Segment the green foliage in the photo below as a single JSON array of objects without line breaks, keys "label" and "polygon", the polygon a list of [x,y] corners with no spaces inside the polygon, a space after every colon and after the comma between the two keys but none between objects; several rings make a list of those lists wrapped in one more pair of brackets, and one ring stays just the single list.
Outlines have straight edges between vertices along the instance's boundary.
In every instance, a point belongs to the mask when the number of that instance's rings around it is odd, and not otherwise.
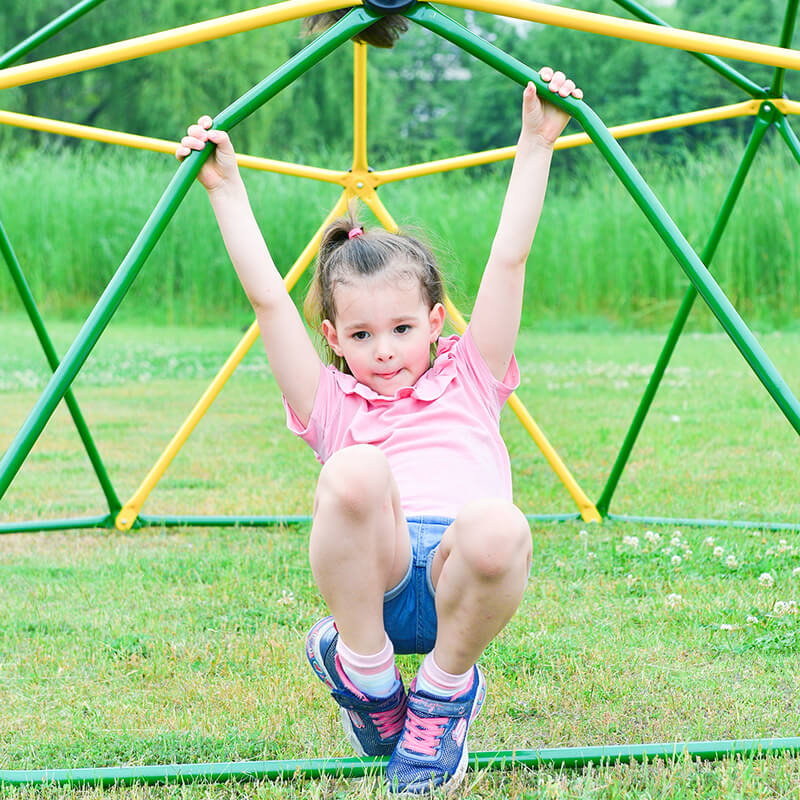
[{"label": "green foliage", "polygon": [[[303,46],[299,22],[292,22],[8,91],[2,105],[11,110],[175,140],[199,113],[216,114]],[[383,167],[394,158],[451,155],[458,152],[513,144],[518,124],[520,90],[488,68],[427,31],[413,25],[392,51],[371,50],[369,112],[372,157]],[[610,125],[744,100],[741,91],[683,52],[448,8],[448,13],[503,49],[532,66],[548,63],[564,68],[585,89],[587,100]],[[235,131],[239,149],[280,158],[332,150],[345,152],[350,146],[352,59],[348,48],[341,49],[296,82]],[[40,59],[217,17],[253,7],[247,0],[214,0],[204,3],[170,0],[154,4],[145,19],[136,5],[107,1],[28,55],[27,60]],[[785,7],[783,0],[714,0],[683,0],[656,9],[671,25],[767,43],[777,43]],[[0,51],[9,48],[65,10],[62,0],[33,0],[0,8]],[[662,136],[658,140],[664,148],[692,146],[721,131],[737,130],[731,121]],[[4,147],[63,145],[62,139],[1,129],[0,140]],[[570,4],[584,10],[627,17],[611,0],[576,0]],[[772,68],[744,63],[735,65],[761,85],[770,83]],[[790,95],[800,89],[797,72],[788,71],[785,88]]]}]

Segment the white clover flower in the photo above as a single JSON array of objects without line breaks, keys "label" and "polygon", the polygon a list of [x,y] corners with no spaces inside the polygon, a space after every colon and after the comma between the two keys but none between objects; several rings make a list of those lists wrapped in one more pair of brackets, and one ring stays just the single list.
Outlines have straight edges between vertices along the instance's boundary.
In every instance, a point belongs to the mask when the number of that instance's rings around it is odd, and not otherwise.
[{"label": "white clover flower", "polygon": [[588,552],[587,555],[587,559],[593,562],[596,558],[596,554],[593,552]]},{"label": "white clover flower", "polygon": [[623,546],[629,547],[633,550],[638,550],[639,546],[639,538],[636,536],[627,535],[623,537],[622,542]]},{"label": "white clover flower", "polygon": [[788,603],[787,613],[794,614],[798,614],[798,603],[794,600],[790,600]]},{"label": "white clover flower", "polygon": [[687,557],[691,555],[693,552],[691,548],[688,544],[684,542],[681,546],[681,548],[684,553]]},{"label": "white clover flower", "polygon": [[684,601],[681,595],[677,593],[669,593],[665,598],[665,603],[668,607],[673,608],[679,608],[684,605]]},{"label": "white clover flower", "polygon": [[661,535],[651,530],[645,532],[644,536],[647,542],[651,544],[658,544],[661,540]]},{"label": "white clover flower", "polygon": [[708,536],[703,540],[703,544],[708,547],[712,547],[714,545],[715,541],[714,537],[710,536]]},{"label": "white clover flower", "polygon": [[768,548],[765,553],[766,556],[775,556],[776,554],[774,549],[772,548]]},{"label": "white clover flower", "polygon": [[579,531],[579,537],[584,540],[588,539],[588,531],[584,529],[583,529]]},{"label": "white clover flower", "polygon": [[626,577],[625,581],[628,587],[628,588],[632,588],[636,583],[638,578],[634,577],[630,572]]},{"label": "white clover flower", "polygon": [[673,535],[676,537],[681,538],[682,536],[682,534],[680,530],[675,530]]},{"label": "white clover flower", "polygon": [[295,596],[293,592],[284,589],[282,591],[282,595],[277,602],[282,605],[290,605],[294,604],[295,600]]},{"label": "white clover flower", "polygon": [[787,613],[789,607],[787,602],[780,600],[776,600],[773,606],[773,613],[777,615],[777,616],[781,616]]},{"label": "white clover flower", "polygon": [[727,557],[725,562],[728,567],[735,570],[738,566],[738,562],[736,556],[733,554],[729,554]]},{"label": "white clover flower", "polygon": [[787,540],[781,538],[778,545],[778,552],[783,553],[787,551],[791,550],[791,546],[788,545]]},{"label": "white clover flower", "polygon": [[673,555],[671,559],[671,563],[675,566],[677,566],[681,564],[683,559],[682,559],[680,555]]},{"label": "white clover flower", "polygon": [[664,552],[665,555],[670,555],[673,551],[672,547],[666,547],[663,552]]},{"label": "white clover flower", "polygon": [[720,626],[720,630],[723,631],[732,631],[734,628],[734,626],[730,624],[721,624]]},{"label": "white clover flower", "polygon": [[671,545],[676,547],[681,545],[682,543],[681,537],[679,535],[675,535],[677,536],[673,536],[670,540]]},{"label": "white clover flower", "polygon": [[792,577],[796,577],[800,576],[800,567],[795,567],[792,571]]},{"label": "white clover flower", "polygon": [[759,621],[757,617],[753,615],[748,615],[746,622],[749,624],[758,624]]},{"label": "white clover flower", "polygon": [[762,573],[759,577],[759,583],[761,586],[769,588],[773,586],[775,582],[773,576],[769,573]]},{"label": "white clover flower", "polygon": [[713,554],[714,556],[719,558],[720,557],[724,554],[724,548],[718,545],[719,546],[714,547]]}]

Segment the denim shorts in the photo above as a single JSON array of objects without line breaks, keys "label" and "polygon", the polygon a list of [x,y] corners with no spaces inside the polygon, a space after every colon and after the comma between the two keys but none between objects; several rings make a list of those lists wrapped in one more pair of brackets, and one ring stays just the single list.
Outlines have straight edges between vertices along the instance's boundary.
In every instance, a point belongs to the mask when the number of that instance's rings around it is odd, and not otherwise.
[{"label": "denim shorts", "polygon": [[431,567],[436,550],[445,531],[454,521],[450,518],[435,516],[416,516],[407,518],[411,547],[411,558],[407,572],[399,584],[384,594],[384,628],[398,654],[425,653],[432,651],[436,639],[437,625],[435,606],[435,592],[431,579]]}]

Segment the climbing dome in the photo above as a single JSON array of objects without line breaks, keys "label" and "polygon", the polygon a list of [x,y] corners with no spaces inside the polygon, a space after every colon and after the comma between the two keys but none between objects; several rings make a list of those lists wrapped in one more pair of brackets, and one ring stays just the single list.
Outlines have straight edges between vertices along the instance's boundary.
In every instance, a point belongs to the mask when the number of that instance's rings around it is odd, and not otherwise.
[{"label": "climbing dome", "polygon": [[[521,0],[444,0],[443,4],[684,50],[735,85],[749,99],[726,106],[607,128],[587,104],[572,98],[550,97],[580,123],[586,133],[561,137],[557,149],[594,143],[691,282],[601,494],[595,502],[589,499],[516,396],[509,403],[563,484],[578,510],[546,518],[678,522],[655,516],[619,516],[609,511],[615,490],[697,295],[705,302],[793,428],[800,435],[800,404],[708,269],[750,167],[767,130],[774,126],[799,163],[800,142],[790,126],[789,115],[800,113],[800,103],[783,96],[785,69],[800,69],[800,52],[790,49],[799,0],[788,0],[777,47],[670,28],[667,24],[632,0],[615,0],[640,22]],[[150,525],[258,525],[301,519],[272,516],[159,516],[142,513],[145,500],[259,334],[254,322],[133,495],[121,502],[70,387],[210,153],[208,148],[185,159],[64,357],[59,361],[7,233],[0,219],[0,248],[54,375],[0,462],[0,500],[4,496],[60,401],[65,400],[107,501],[108,511],[92,517],[2,522],[0,533],[114,527],[121,530]],[[617,142],[619,138],[734,117],[753,117],[749,142],[703,250],[696,254]],[[85,0],[0,57],[0,89],[23,85],[344,7],[340,0],[290,0],[250,11],[16,67],[10,65],[102,1]],[[429,4],[381,0],[359,6],[214,118],[215,127],[228,131],[317,63],[386,13],[402,13],[410,21],[442,36],[516,83],[544,87],[535,70],[504,53]],[[348,170],[326,169],[240,155],[241,165],[341,185],[341,195],[284,278],[289,290],[312,261],[324,227],[358,196],[388,230],[396,224],[376,191],[387,183],[512,158],[514,147],[482,152],[388,170],[370,170],[367,152],[366,87],[367,48],[354,43],[354,83],[353,160]],[[381,766],[382,760],[322,759],[318,760],[33,771],[0,770],[0,781],[7,783],[90,783],[151,782],[364,774]],[[684,753],[699,758],[800,750],[800,738],[789,738],[478,753],[472,755],[472,766],[498,768],[515,764],[577,766],[600,761],[638,761]],[[2,124],[168,153],[173,153],[176,143],[0,110]],[[775,66],[771,85],[763,88],[720,59],[726,57]],[[731,524],[800,530],[800,524],[751,521]],[[466,325],[457,308],[448,299],[446,308],[456,330]],[[692,519],[682,523],[718,524],[722,521]]]},{"label": "climbing dome", "polygon": [[[690,524],[727,524],[800,529],[800,524],[696,519],[670,519],[653,515],[629,516],[611,513],[612,498],[698,293],[703,299],[795,431],[800,433],[800,403],[708,270],[749,169],[768,128],[775,127],[799,163],[800,142],[790,126],[789,116],[800,112],[800,103],[783,96],[785,69],[800,69],[800,52],[789,49],[797,14],[798,0],[788,0],[778,47],[674,29],[632,0],[615,0],[641,22],[520,0],[447,0],[447,4],[556,26],[686,50],[746,94],[750,98],[735,104],[607,128],[586,103],[570,98],[551,97],[580,123],[586,133],[561,137],[557,149],[594,143],[691,282],[599,498],[592,502],[516,395],[508,402],[572,498],[576,511],[552,515],[530,515],[531,519],[625,520]],[[109,506],[107,512],[89,517],[1,522],[0,532],[109,527],[125,530],[142,525],[259,525],[307,518],[254,515],[222,516],[152,515],[143,512],[145,501],[259,334],[254,322],[131,497],[120,500],[70,387],[194,180],[209,152],[193,154],[182,164],[63,359],[59,361],[11,243],[0,218],[0,248],[54,375],[0,462],[0,495],[2,499],[60,401],[64,398]],[[696,254],[617,142],[619,138],[736,117],[754,118],[748,144],[702,252]],[[0,58],[0,89],[24,85],[344,7],[335,0],[290,0],[250,11],[15,67],[12,63],[102,1],[84,0]],[[522,86],[529,80],[544,88],[535,70],[504,53],[429,4],[382,0],[360,6],[214,118],[214,126],[228,131],[317,63],[386,13],[402,13],[410,21],[438,34]],[[241,165],[341,185],[341,196],[284,278],[290,290],[314,257],[322,232],[330,220],[343,212],[351,198],[360,198],[388,230],[396,224],[376,191],[387,183],[513,158],[514,147],[482,152],[388,170],[371,170],[367,152],[366,87],[367,47],[354,43],[354,81],[353,160],[348,170],[333,170],[241,155]],[[176,143],[0,110],[1,124],[170,153]],[[722,60],[721,55],[776,67],[770,87],[762,87]],[[453,327],[461,332],[466,323],[449,298],[446,307]]]}]

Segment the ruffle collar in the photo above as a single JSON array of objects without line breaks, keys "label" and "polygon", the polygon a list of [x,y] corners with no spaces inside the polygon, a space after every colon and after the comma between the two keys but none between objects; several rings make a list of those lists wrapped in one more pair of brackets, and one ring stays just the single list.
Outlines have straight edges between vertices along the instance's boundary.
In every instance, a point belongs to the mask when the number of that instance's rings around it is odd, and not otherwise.
[{"label": "ruffle collar", "polygon": [[379,401],[390,402],[403,398],[411,397],[426,402],[438,399],[456,376],[453,348],[459,339],[457,335],[442,337],[437,341],[437,353],[432,367],[424,373],[413,386],[398,388],[393,396],[381,395],[369,387],[357,381],[352,375],[343,373],[329,366],[339,387],[345,394],[356,394],[369,401]]}]

